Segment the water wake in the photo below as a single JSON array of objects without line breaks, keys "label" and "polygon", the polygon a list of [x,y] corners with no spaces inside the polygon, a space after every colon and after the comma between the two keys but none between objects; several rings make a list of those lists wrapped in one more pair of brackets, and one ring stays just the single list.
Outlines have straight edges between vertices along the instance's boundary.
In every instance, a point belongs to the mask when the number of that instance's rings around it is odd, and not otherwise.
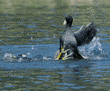
[{"label": "water wake", "polygon": [[52,60],[52,57],[51,56],[47,56],[37,55],[32,58],[30,58],[26,55],[21,54],[17,56],[16,56],[13,54],[9,53],[5,53],[3,59],[5,62],[20,62],[33,61],[41,61]]}]

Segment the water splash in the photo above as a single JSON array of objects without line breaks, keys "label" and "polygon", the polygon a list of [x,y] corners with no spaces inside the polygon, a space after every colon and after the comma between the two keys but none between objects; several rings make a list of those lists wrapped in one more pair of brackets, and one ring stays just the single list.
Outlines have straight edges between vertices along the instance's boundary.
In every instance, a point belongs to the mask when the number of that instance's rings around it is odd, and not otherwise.
[{"label": "water splash", "polygon": [[5,62],[8,61],[13,62],[11,61],[15,60],[16,56],[11,54],[12,53],[5,53],[3,59]]},{"label": "water splash", "polygon": [[94,37],[90,44],[85,45],[81,47],[79,47],[79,49],[82,55],[83,53],[84,56],[88,56],[93,59],[93,57],[98,58],[96,59],[101,59],[101,57],[99,55],[103,54],[103,51],[102,46],[99,40],[101,39],[98,37]]},{"label": "water splash", "polygon": [[38,61],[42,60],[43,61],[52,60],[52,58],[53,57],[49,56],[35,55],[33,58],[32,53],[29,52],[25,55],[21,54],[17,56],[16,56],[13,54],[9,53],[5,53],[3,58],[4,62],[20,62],[33,61]]},{"label": "water splash", "polygon": [[34,49],[33,45],[32,48],[33,49]]}]

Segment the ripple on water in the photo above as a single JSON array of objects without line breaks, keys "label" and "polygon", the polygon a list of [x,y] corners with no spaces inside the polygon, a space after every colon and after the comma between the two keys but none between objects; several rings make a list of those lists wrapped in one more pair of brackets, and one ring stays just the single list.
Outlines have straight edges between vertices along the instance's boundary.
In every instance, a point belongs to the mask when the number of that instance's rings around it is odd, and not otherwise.
[{"label": "ripple on water", "polygon": [[99,70],[95,72],[106,73],[110,73],[109,69],[108,71],[103,71]]},{"label": "ripple on water", "polygon": [[58,87],[58,89],[68,89],[70,87]]},{"label": "ripple on water", "polygon": [[28,89],[24,89],[24,91],[31,91]]},{"label": "ripple on water", "polygon": [[14,78],[26,78],[23,76],[11,76]]},{"label": "ripple on water", "polygon": [[47,77],[51,77],[51,75],[46,75],[42,76],[35,76],[38,77],[42,77],[40,78],[45,77],[43,78]]},{"label": "ripple on water", "polygon": [[47,78],[52,76],[50,75],[46,75],[42,76],[35,76],[40,78],[37,80],[41,80],[48,81],[51,79],[41,79],[43,78]]},{"label": "ripple on water", "polygon": [[100,83],[104,83],[104,81],[100,81]]},{"label": "ripple on water", "polygon": [[9,29],[6,27],[1,27],[1,29]]},{"label": "ripple on water", "polygon": [[108,85],[104,85],[106,86],[110,86],[110,84],[106,84]]},{"label": "ripple on water", "polygon": [[[69,87],[58,87],[58,89],[66,89],[70,88],[74,89],[78,89],[87,88],[83,86],[74,87],[74,84],[71,88],[71,86]],[[75,85],[76,85],[76,84],[75,83]]]},{"label": "ripple on water", "polygon": [[96,69],[94,70],[101,69],[110,69],[110,66],[106,65],[107,66],[100,65],[102,66],[96,66],[95,68],[95,66],[92,68],[90,69]]},{"label": "ripple on water", "polygon": [[14,85],[6,85],[3,87],[10,88],[14,88],[16,86]]},{"label": "ripple on water", "polygon": [[40,84],[44,82],[42,82],[33,82],[36,84]]},{"label": "ripple on water", "polygon": [[65,83],[54,83],[53,84],[59,85],[70,86],[68,87],[72,86],[75,86],[77,84],[73,84]]},{"label": "ripple on water", "polygon": [[4,79],[0,78],[0,81]]},{"label": "ripple on water", "polygon": [[50,33],[48,31],[40,30],[40,32],[46,33]]},{"label": "ripple on water", "polygon": [[25,25],[27,24],[23,25],[26,26],[28,28],[38,28],[38,26],[34,25]]},{"label": "ripple on water", "polygon": [[63,74],[69,74],[74,72],[58,72],[56,73]]},{"label": "ripple on water", "polygon": [[45,81],[49,81],[51,79],[37,79],[40,80]]},{"label": "ripple on water", "polygon": [[94,75],[90,77],[96,77],[94,78],[99,77],[103,77],[103,75]]},{"label": "ripple on water", "polygon": [[84,80],[84,82],[88,82],[93,80]]},{"label": "ripple on water", "polygon": [[70,87],[74,89],[78,89],[87,88],[84,86],[79,86],[77,87]]}]

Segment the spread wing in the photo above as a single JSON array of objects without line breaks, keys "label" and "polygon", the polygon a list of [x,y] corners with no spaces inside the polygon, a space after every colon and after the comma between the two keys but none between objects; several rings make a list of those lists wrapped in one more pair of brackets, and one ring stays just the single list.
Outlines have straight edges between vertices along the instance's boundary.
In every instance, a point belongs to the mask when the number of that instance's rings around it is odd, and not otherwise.
[{"label": "spread wing", "polygon": [[94,26],[94,23],[92,22],[87,25],[88,26],[83,25],[79,30],[80,31],[75,32],[74,35],[77,41],[77,45],[79,46],[84,45],[90,43],[90,42],[96,34],[97,32],[97,31]]}]

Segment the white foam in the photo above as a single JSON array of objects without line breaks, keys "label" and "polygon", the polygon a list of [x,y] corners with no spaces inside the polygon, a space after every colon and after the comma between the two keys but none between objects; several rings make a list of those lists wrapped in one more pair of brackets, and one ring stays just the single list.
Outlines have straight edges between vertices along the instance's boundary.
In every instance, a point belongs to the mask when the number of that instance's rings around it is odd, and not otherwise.
[{"label": "white foam", "polygon": [[94,37],[93,39],[89,44],[79,47],[79,50],[83,56],[89,56],[90,57],[97,56],[97,57],[95,58],[101,59],[98,57],[98,55],[99,54],[94,54],[94,50],[97,51],[98,51],[98,53],[102,54],[103,49],[102,48],[101,44],[99,40],[99,37]]}]

